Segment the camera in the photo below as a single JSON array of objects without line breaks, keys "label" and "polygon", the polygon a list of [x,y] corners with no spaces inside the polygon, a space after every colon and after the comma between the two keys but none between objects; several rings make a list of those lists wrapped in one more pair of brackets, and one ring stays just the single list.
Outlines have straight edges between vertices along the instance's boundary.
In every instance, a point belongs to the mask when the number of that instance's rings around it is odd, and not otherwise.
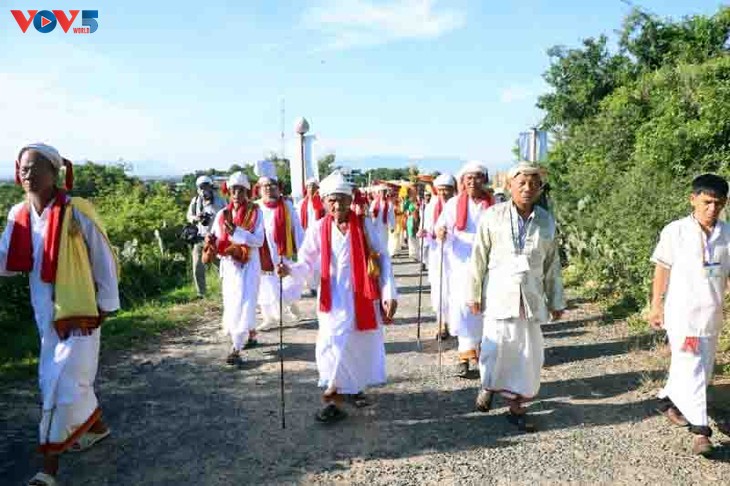
[{"label": "camera", "polygon": [[199,233],[197,226],[193,224],[189,224],[184,226],[179,234],[179,238],[188,244],[193,245],[203,241],[204,239]]},{"label": "camera", "polygon": [[201,225],[205,226],[209,226],[212,221],[213,215],[210,213],[205,212],[207,213],[202,213],[199,217],[199,221]]}]

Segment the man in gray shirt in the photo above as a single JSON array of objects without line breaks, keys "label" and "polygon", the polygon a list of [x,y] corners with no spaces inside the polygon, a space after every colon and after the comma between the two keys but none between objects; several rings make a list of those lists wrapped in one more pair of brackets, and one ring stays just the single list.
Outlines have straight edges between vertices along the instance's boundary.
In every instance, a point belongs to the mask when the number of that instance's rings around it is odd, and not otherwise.
[{"label": "man in gray shirt", "polygon": [[213,222],[216,214],[225,206],[225,202],[219,197],[215,193],[212,179],[207,176],[201,176],[196,179],[197,195],[191,201],[187,214],[187,221],[192,224],[197,224],[199,241],[194,244],[192,248],[192,263],[194,280],[198,297],[203,297],[206,292],[206,278],[205,274],[206,270],[205,265],[202,260],[202,252],[204,244],[203,240],[211,231]]}]

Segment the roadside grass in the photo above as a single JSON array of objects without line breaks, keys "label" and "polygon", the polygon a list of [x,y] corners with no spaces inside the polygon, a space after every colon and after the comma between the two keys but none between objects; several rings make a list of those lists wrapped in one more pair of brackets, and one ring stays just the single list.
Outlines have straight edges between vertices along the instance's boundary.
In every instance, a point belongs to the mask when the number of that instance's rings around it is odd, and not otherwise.
[{"label": "roadside grass", "polygon": [[[208,294],[205,299],[197,299],[193,283],[187,283],[155,298],[118,312],[105,321],[102,327],[102,358],[106,351],[135,348],[167,332],[178,329],[183,329],[211,311],[221,307],[220,284],[216,267],[211,266],[207,274]],[[10,382],[23,379],[37,379],[37,372],[39,341],[35,324],[28,315],[13,324],[13,334],[0,341],[0,382]],[[18,333],[17,326],[22,326],[22,331]],[[2,329],[7,329],[12,326],[6,325]]]}]

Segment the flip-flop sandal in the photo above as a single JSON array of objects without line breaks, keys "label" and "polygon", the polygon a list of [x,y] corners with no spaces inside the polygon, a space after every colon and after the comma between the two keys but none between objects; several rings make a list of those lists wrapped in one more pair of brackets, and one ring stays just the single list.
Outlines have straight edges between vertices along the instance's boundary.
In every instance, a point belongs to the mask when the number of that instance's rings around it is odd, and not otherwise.
[{"label": "flip-flop sandal", "polygon": [[57,484],[56,478],[52,476],[43,472],[39,472],[31,478],[27,484],[30,486],[56,486]]},{"label": "flip-flop sandal", "polygon": [[82,435],[77,442],[74,443],[68,450],[68,452],[82,452],[87,450],[96,444],[110,435],[111,431],[109,428],[105,432],[97,434],[96,433],[88,432]]},{"label": "flip-flop sandal", "polygon": [[341,420],[345,418],[348,414],[336,406],[331,404],[326,407],[317,413],[315,417],[318,422],[325,423],[333,423]]},{"label": "flip-flop sandal", "polygon": [[514,425],[516,425],[519,431],[529,433],[535,432],[536,428],[535,424],[529,421],[526,413],[520,414],[515,414],[509,411],[507,415],[507,420]]}]

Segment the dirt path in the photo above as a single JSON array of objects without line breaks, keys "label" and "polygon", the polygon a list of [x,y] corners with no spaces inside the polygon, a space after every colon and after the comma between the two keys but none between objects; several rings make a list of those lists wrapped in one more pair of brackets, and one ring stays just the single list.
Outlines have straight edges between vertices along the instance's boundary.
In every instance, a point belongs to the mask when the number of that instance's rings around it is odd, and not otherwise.
[{"label": "dirt path", "polygon": [[[532,405],[541,431],[530,435],[517,434],[504,418],[501,402],[489,415],[473,412],[477,381],[454,378],[455,344],[452,340],[443,356],[443,373],[439,375],[433,313],[424,311],[424,351],[415,349],[418,266],[396,258],[395,269],[402,295],[398,321],[387,330],[388,385],[371,391],[375,404],[370,408],[350,411],[350,419],[334,426],[322,426],[312,419],[319,403],[314,360],[315,320],[305,320],[285,328],[287,429],[280,430],[277,330],[262,334],[263,346],[248,353],[245,368],[236,371],[222,364],[228,343],[219,333],[218,311],[184,334],[167,337],[153,350],[103,356],[98,385],[106,417],[113,430],[113,437],[87,453],[65,457],[60,478],[63,484],[83,485],[252,484],[419,484],[596,483],[703,484],[730,479],[729,453],[723,448],[715,461],[690,456],[686,431],[673,429],[653,413],[653,396],[663,375],[650,344],[628,336],[624,323],[604,324],[591,305],[575,302],[564,321],[543,325],[547,347],[540,399]],[[38,414],[37,393],[33,383],[19,383],[0,394],[0,484],[21,484],[39,465],[33,454]],[[305,299],[301,304],[304,316],[314,316],[314,299]],[[428,303],[428,293],[423,294],[424,310]],[[717,433],[716,442],[727,440]]]}]

